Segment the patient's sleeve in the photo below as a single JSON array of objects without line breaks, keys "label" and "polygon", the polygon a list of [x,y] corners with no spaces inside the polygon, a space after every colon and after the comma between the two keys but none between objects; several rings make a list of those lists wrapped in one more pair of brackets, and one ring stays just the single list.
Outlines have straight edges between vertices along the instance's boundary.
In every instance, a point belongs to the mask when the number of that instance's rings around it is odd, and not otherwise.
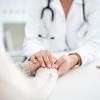
[{"label": "patient's sleeve", "polygon": [[23,62],[25,63],[19,63],[15,64],[27,75],[30,76],[35,73],[31,73],[30,66],[28,62]]},{"label": "patient's sleeve", "polygon": [[57,76],[57,71],[55,69],[51,69],[54,70],[56,71],[51,71],[51,70],[42,68],[38,70],[35,77],[28,77],[19,70],[9,59],[9,58],[4,55],[0,54],[0,100],[43,100],[47,98],[52,91],[52,90],[55,85],[58,75]]}]

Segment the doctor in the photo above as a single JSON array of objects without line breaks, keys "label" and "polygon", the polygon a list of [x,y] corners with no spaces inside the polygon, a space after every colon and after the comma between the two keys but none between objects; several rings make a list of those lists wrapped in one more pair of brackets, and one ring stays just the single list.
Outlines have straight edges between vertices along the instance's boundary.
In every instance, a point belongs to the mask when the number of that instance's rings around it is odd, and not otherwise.
[{"label": "doctor", "polygon": [[[100,0],[32,0],[32,2],[30,8],[30,13],[26,27],[26,35],[24,43],[24,48],[26,56],[30,57],[30,60],[35,61],[34,59],[38,60],[41,66],[46,67],[44,66],[50,67],[55,66],[58,70],[59,77],[60,76],[64,74],[71,69],[77,65],[84,65],[89,63],[96,59],[100,54]],[[59,59],[55,59],[51,52],[55,52],[58,51],[69,51],[74,52],[67,55],[68,54],[62,55]]]}]

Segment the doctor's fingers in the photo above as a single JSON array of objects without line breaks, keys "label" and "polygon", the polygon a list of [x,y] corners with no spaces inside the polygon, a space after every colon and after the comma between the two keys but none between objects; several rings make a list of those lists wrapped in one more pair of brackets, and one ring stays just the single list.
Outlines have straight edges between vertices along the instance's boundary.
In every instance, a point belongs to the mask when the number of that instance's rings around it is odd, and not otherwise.
[{"label": "doctor's fingers", "polygon": [[41,54],[39,52],[35,54],[31,57],[31,60],[34,64],[37,60],[39,62],[40,66],[45,67],[45,63],[43,59]]},{"label": "doctor's fingers", "polygon": [[54,58],[53,55],[47,50],[46,49],[46,53],[48,57],[51,64],[51,66],[53,66],[56,60],[55,56]]},{"label": "doctor's fingers", "polygon": [[60,57],[57,61],[56,59],[55,66],[57,69],[65,62],[65,59],[62,57]]},{"label": "doctor's fingers", "polygon": [[53,59],[49,52],[47,51],[41,51],[41,54],[46,66],[50,68],[52,66],[53,60],[52,62]]},{"label": "doctor's fingers", "polygon": [[64,63],[61,65],[60,66],[58,69],[58,76],[60,77],[66,73],[70,70],[66,63]]}]

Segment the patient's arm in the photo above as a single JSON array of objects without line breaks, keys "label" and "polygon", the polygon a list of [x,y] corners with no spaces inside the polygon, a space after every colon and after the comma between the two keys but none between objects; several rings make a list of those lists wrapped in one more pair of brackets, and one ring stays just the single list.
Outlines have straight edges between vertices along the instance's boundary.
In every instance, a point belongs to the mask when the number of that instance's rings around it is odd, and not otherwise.
[{"label": "patient's arm", "polygon": [[22,100],[22,99],[26,100],[30,99],[28,100],[39,100],[39,99],[41,100],[47,97],[48,97],[56,82],[58,76],[57,73],[56,69],[52,69],[52,71],[48,69],[44,69],[42,68],[38,70],[35,78],[33,77],[27,77],[13,64],[12,63],[5,55],[1,55],[0,53],[0,100]]},{"label": "patient's arm", "polygon": [[[40,96],[38,97],[39,99],[40,100],[44,99],[43,100],[49,97],[52,92],[57,80],[58,76],[57,70],[53,68],[48,69],[50,68],[41,68],[37,71],[36,76],[37,77],[39,78],[40,76],[41,79],[45,77],[47,78],[47,80],[45,84],[46,85],[42,85],[44,86],[40,88],[42,89],[38,90],[38,93],[36,93]],[[40,84],[39,81],[38,83]],[[42,81],[41,80],[41,82],[42,82]],[[42,98],[43,99],[41,99],[41,98]]]},{"label": "patient's arm", "polygon": [[55,86],[57,78],[58,78],[57,70],[54,68],[49,69],[51,68],[43,68],[41,67],[40,69],[40,64],[38,62],[34,64],[32,61],[27,61],[24,63],[20,63],[18,64],[21,69],[28,75],[30,76],[31,74],[31,76],[35,74],[33,73],[36,72],[36,74],[34,80],[35,81],[34,84],[36,87],[34,88],[39,87],[36,89],[37,91],[35,95],[35,96],[39,98],[38,99],[42,100],[40,99],[45,98],[49,96],[52,91],[54,86]]},{"label": "patient's arm", "polygon": [[31,61],[24,61],[26,62],[22,63],[21,62],[16,64],[21,70],[29,76],[34,76],[34,75],[37,69],[38,70],[40,68],[40,64],[38,62],[34,63]]}]

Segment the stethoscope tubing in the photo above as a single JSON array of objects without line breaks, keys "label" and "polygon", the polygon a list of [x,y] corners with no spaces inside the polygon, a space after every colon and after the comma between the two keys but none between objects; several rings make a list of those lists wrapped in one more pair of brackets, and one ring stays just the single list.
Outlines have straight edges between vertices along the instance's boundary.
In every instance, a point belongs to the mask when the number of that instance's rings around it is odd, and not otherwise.
[{"label": "stethoscope tubing", "polygon": [[[50,4],[52,0],[48,0],[47,6],[42,9],[41,14],[41,21],[43,19],[45,11],[48,10],[51,12],[51,21],[54,21],[54,15],[55,17],[54,11],[50,6]],[[83,0],[82,8],[83,10],[83,18],[86,23],[87,19],[86,21],[85,7],[85,0]],[[52,40],[56,38],[54,37],[50,37],[50,38],[42,36],[42,34],[38,34],[39,39],[40,38],[47,39],[45,38],[49,39],[53,39]]]}]

